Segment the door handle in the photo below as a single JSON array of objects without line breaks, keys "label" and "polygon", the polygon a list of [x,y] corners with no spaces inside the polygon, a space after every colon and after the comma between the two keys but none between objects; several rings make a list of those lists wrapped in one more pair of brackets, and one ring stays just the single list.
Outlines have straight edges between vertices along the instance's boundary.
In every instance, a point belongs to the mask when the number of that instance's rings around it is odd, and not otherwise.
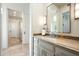
[{"label": "door handle", "polygon": [[24,33],[25,35],[25,32]]}]

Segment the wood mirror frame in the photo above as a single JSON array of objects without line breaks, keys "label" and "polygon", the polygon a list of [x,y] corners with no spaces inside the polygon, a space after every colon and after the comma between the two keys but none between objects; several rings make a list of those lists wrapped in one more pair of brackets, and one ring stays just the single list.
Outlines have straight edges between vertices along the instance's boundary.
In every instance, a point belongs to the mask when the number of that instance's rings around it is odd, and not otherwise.
[{"label": "wood mirror frame", "polygon": [[[79,3],[76,3],[74,5],[74,19],[77,20],[79,19],[79,15],[76,15],[76,12],[79,12],[79,8],[76,7],[77,4],[79,5]],[[76,8],[77,8],[77,9],[76,10]]]}]

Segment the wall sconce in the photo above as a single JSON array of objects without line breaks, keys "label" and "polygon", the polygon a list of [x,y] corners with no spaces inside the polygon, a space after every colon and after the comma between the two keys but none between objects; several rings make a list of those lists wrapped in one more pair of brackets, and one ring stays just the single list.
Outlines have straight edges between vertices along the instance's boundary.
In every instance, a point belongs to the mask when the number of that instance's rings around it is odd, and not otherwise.
[{"label": "wall sconce", "polygon": [[76,20],[79,19],[79,3],[76,3],[75,6],[74,10],[75,9],[74,11],[76,12],[74,12],[75,14],[75,18]]},{"label": "wall sconce", "polygon": [[13,16],[16,16],[16,11],[13,11]]},{"label": "wall sconce", "polygon": [[1,13],[2,15],[3,13],[3,9],[2,7],[0,11]]}]

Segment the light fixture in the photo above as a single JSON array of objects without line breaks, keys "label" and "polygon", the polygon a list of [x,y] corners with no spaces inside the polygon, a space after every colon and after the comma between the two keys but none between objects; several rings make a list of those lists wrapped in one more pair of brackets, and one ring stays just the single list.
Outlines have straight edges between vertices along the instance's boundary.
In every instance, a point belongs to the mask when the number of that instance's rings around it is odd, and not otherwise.
[{"label": "light fixture", "polygon": [[44,16],[39,18],[40,20],[40,25],[42,26],[46,24],[46,17]]},{"label": "light fixture", "polygon": [[16,16],[16,11],[13,11],[13,16]]},{"label": "light fixture", "polygon": [[1,14],[3,14],[3,8],[1,8]]}]

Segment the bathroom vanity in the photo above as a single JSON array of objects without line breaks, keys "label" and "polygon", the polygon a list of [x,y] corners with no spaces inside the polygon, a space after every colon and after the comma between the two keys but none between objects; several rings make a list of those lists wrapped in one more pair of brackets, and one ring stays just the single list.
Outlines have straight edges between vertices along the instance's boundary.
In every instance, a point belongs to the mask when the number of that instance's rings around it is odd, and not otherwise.
[{"label": "bathroom vanity", "polygon": [[[50,4],[47,8],[47,13],[46,17],[47,15],[46,21],[47,29],[46,30],[48,35],[42,36],[44,35],[33,35],[33,45],[32,43],[33,47],[33,55],[36,56],[79,56],[79,38],[77,35],[78,38],[77,38],[74,37],[76,37],[74,33],[72,33],[73,31],[71,27],[72,23],[71,25],[72,21],[71,23],[73,17],[71,17],[71,15],[72,13],[70,12],[74,10],[70,8],[72,8],[74,4],[62,3],[63,4],[58,3],[60,4],[56,3],[54,3]],[[66,35],[69,36],[73,36],[72,38],[69,37],[70,38],[65,37]],[[52,34],[57,35],[55,36],[51,36]],[[75,38],[76,39],[73,39],[73,37]],[[75,29],[77,29],[76,27]],[[71,35],[72,34],[74,35]],[[56,37],[57,36],[59,37]]]},{"label": "bathroom vanity", "polygon": [[34,54],[32,55],[37,56],[79,56],[79,41],[77,40],[69,39],[57,37],[53,37],[55,38],[48,36],[37,35],[33,37],[34,43],[33,45],[34,49],[33,48]]}]

